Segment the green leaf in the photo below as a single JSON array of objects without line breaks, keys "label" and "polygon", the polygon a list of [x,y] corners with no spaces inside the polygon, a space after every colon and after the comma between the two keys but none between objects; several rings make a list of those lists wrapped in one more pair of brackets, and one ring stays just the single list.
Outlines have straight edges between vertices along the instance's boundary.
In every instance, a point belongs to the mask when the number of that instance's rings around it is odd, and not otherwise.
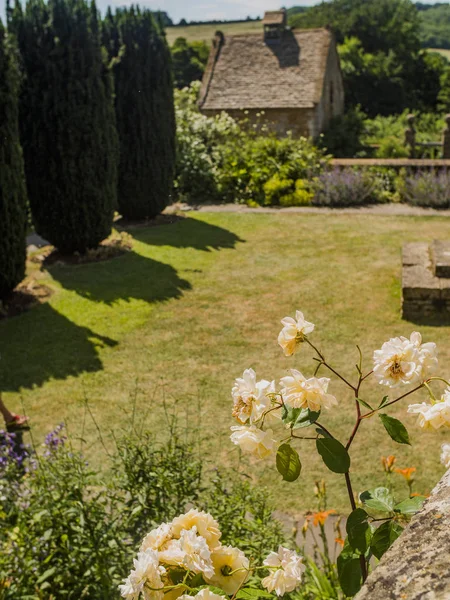
[{"label": "green leaf", "polygon": [[360,589],[362,584],[362,577],[360,559],[350,555],[344,555],[342,552],[337,559],[338,574],[339,580],[342,590],[346,596],[352,597],[355,596]]},{"label": "green leaf", "polygon": [[375,532],[372,539],[371,546],[370,545],[372,552],[376,558],[380,559],[384,554],[401,534],[404,529],[395,521],[391,520],[382,524]]},{"label": "green leaf", "polygon": [[379,410],[381,408],[388,402],[389,398],[388,396],[384,396],[378,407]]},{"label": "green leaf", "polygon": [[407,516],[411,516],[417,513],[421,509],[426,498],[422,496],[414,496],[416,497],[406,499],[394,506],[394,511],[402,514]]},{"label": "green leaf", "polygon": [[308,409],[302,409],[300,413],[295,421],[292,425],[293,429],[297,429],[307,427],[313,424],[317,421],[320,416],[320,411],[316,412],[317,411],[312,411]]},{"label": "green leaf", "polygon": [[284,404],[282,419],[285,424],[290,425],[294,429],[296,429],[309,426],[316,422],[320,415],[320,411],[318,412],[311,411],[308,409],[297,408],[287,407]]},{"label": "green leaf", "polygon": [[368,516],[367,512],[360,508],[357,508],[349,515],[346,526],[346,530],[348,535],[348,541],[351,547],[355,550],[357,550],[364,555],[370,545],[372,534],[370,526],[367,520]]},{"label": "green leaf", "polygon": [[301,464],[299,456],[296,450],[292,448],[289,444],[282,444],[279,448],[276,457],[276,465],[277,469],[285,481],[292,482],[298,479],[301,471]]},{"label": "green leaf", "polygon": [[[267,592],[263,590],[255,588],[246,588],[242,589],[237,593],[236,598],[240,600],[255,600],[258,598],[265,598],[273,600],[273,596]],[[225,595],[223,591],[220,595]]]},{"label": "green leaf", "polygon": [[321,456],[325,464],[332,472],[339,473],[348,473],[350,466],[350,457],[344,446],[337,440],[333,438],[318,438],[316,441],[317,451]]},{"label": "green leaf", "polygon": [[362,501],[366,508],[370,509],[378,513],[384,513],[392,514],[394,509],[394,499],[389,489],[382,487],[363,492],[360,496],[360,500]]},{"label": "green leaf", "polygon": [[52,567],[44,572],[38,579],[36,582],[37,586],[41,584],[54,574],[56,571],[57,570],[56,567]]},{"label": "green leaf", "polygon": [[409,435],[405,427],[399,420],[389,416],[385,414],[378,414],[386,430],[392,439],[397,443],[410,445]]},{"label": "green leaf", "polygon": [[373,409],[368,403],[363,400],[359,398],[356,398],[357,402],[364,406],[366,408],[372,411]]}]

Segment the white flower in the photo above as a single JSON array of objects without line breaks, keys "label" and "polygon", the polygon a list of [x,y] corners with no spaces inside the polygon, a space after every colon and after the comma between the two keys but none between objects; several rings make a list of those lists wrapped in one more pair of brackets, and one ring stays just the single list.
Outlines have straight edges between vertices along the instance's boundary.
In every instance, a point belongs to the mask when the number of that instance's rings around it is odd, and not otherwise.
[{"label": "white flower", "polygon": [[171,523],[162,523],[159,527],[151,531],[143,540],[140,549],[141,552],[144,552],[148,549],[159,550],[166,542],[170,540],[172,536],[171,531]]},{"label": "white flower", "polygon": [[121,594],[121,597],[127,600],[138,600],[139,595],[141,591],[136,591],[131,580],[130,576],[124,580],[124,583],[119,585],[119,590]]},{"label": "white flower", "polygon": [[408,408],[408,413],[418,414],[418,426],[424,429],[434,429],[436,430],[444,426],[450,427],[450,388],[448,388],[441,397],[441,401],[431,404],[424,403],[411,405]]},{"label": "white flower", "polygon": [[225,597],[214,593],[208,588],[203,588],[198,592],[196,596],[184,595],[180,596],[179,600],[192,600],[196,599],[201,600],[226,600]]},{"label": "white flower", "polygon": [[298,345],[304,341],[306,336],[313,331],[315,326],[311,323],[305,320],[303,313],[300,311],[296,311],[296,318],[287,317],[281,320],[283,327],[278,337],[278,342],[284,352],[285,356],[290,356],[294,354]]},{"label": "white flower", "polygon": [[276,569],[272,569],[269,575],[262,580],[262,585],[270,592],[275,591],[278,596],[282,596],[287,592],[292,592],[300,583],[304,572],[306,568],[302,563],[302,557],[298,555],[294,552],[280,546],[277,553],[271,552],[263,564],[269,567],[277,567]]},{"label": "white flower", "polygon": [[426,379],[435,373],[438,367],[438,354],[436,344],[432,342],[422,343],[422,338],[421,334],[417,332],[413,332],[410,337],[410,341],[415,344],[419,351],[422,370],[422,379]]},{"label": "white flower", "polygon": [[182,531],[191,529],[195,526],[199,536],[200,535],[205,539],[210,549],[214,548],[221,544],[219,542],[221,535],[218,522],[208,513],[194,509],[190,509],[187,513],[175,518],[172,523],[172,532],[174,537],[179,537]]},{"label": "white flower", "polygon": [[402,384],[409,384],[419,382],[427,378],[435,372],[438,365],[437,350],[435,343],[430,343],[422,344],[422,338],[419,332],[413,332],[409,340],[404,337],[399,337],[393,338],[383,344],[382,349],[374,351],[374,374],[380,384],[395,387]]},{"label": "white flower", "polygon": [[[149,549],[144,552],[139,552],[137,559],[134,559],[134,567],[129,576],[119,588],[121,592],[122,597],[128,600],[134,600],[138,598],[140,593],[144,593],[145,600],[162,600],[164,595],[162,589],[164,586],[161,577],[166,572],[164,567],[160,566],[157,552]],[[152,590],[145,589],[146,583]]]},{"label": "white flower", "polygon": [[239,549],[229,546],[221,546],[211,553],[211,558],[214,569],[214,576],[207,578],[207,582],[212,584],[224,590],[228,594],[233,596],[248,577],[249,562],[244,553]]},{"label": "white flower", "polygon": [[180,538],[180,545],[181,549],[184,553],[183,566],[187,569],[196,573],[201,573],[208,577],[212,577],[214,574],[214,569],[211,560],[211,553],[206,541],[203,537],[197,535],[197,529],[194,525],[193,529],[181,531]]},{"label": "white flower", "polygon": [[402,384],[407,384],[416,382],[420,380],[422,371],[420,351],[413,333],[410,340],[404,337],[399,337],[393,338],[383,344],[381,349],[375,351],[373,356],[374,362],[374,367],[373,371],[380,384],[395,387]]},{"label": "white flower", "polygon": [[264,380],[257,382],[254,369],[246,369],[243,374],[243,378],[237,378],[232,389],[232,395],[234,403],[233,411],[233,415],[239,422],[243,424],[250,420],[250,424],[262,417],[263,413],[271,408],[271,398],[267,395],[275,393],[275,383]]},{"label": "white flower", "polygon": [[318,378],[314,377],[307,379],[298,370],[291,370],[291,376],[284,377],[279,381],[282,388],[281,392],[284,402],[289,406],[296,408],[308,408],[312,411],[319,412],[322,407],[329,409],[333,406],[337,405],[337,399],[332,395],[327,393],[328,386],[331,380],[327,378]]},{"label": "white flower", "polygon": [[185,555],[181,547],[180,539],[174,539],[170,540],[163,545],[159,551],[159,558],[160,562],[168,565],[177,566],[182,566],[184,561]]},{"label": "white flower", "polygon": [[441,462],[446,468],[450,468],[450,443],[444,443],[442,446],[441,458]]},{"label": "white flower", "polygon": [[265,458],[271,454],[274,450],[276,443],[272,436],[274,432],[270,429],[263,431],[253,425],[249,427],[243,426],[235,426],[231,427],[232,433],[230,437],[232,442],[240,447],[243,451],[254,455],[258,458]]}]

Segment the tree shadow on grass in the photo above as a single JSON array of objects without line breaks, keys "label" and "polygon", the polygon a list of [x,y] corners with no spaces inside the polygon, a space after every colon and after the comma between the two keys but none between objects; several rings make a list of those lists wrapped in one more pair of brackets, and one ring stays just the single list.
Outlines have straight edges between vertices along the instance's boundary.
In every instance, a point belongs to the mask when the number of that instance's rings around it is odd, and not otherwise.
[{"label": "tree shadow on grass", "polygon": [[215,225],[210,224],[198,219],[188,217],[180,219],[169,225],[164,225],[156,227],[140,228],[133,228],[129,230],[133,237],[142,242],[150,245],[159,246],[171,246],[179,248],[192,248],[205,251],[219,250],[226,248],[235,248],[237,243],[245,241],[231,231]]},{"label": "tree shadow on grass", "polygon": [[49,303],[45,303],[19,316],[0,323],[0,391],[18,391],[22,388],[30,388],[43,385],[49,379],[64,379],[70,376],[77,376],[82,373],[99,371],[104,367],[98,355],[98,349],[105,346],[114,347],[118,342],[108,337],[99,335],[88,328],[78,326],[54,309]]},{"label": "tree shadow on grass", "polygon": [[55,266],[50,271],[53,278],[61,283],[64,288],[71,290],[84,297],[96,302],[102,302],[110,305],[119,300],[126,300],[137,299],[152,303],[180,297],[183,291],[191,289],[190,283],[178,277],[176,270],[171,266],[133,252],[128,253],[109,261],[73,266]]}]

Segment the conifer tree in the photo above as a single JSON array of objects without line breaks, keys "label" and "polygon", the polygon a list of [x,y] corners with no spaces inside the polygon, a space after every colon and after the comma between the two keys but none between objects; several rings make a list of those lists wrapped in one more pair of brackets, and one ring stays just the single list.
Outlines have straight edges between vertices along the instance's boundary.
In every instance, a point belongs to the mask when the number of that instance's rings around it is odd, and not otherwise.
[{"label": "conifer tree", "polygon": [[156,23],[150,11],[133,6],[128,9],[118,9],[114,17],[109,11],[104,22],[103,41],[114,64],[115,88],[115,107],[120,149],[118,195],[119,212],[127,219],[151,218],[160,213],[168,204],[173,184],[175,160],[175,123],[172,74],[170,54],[162,28]]},{"label": "conifer tree", "polygon": [[29,199],[36,231],[63,252],[84,251],[97,245],[109,235],[116,203],[118,150],[113,99],[113,86],[111,73],[106,69],[102,52],[96,5],[82,0],[28,0],[24,11],[17,0],[11,19],[11,26],[18,39],[26,79],[21,98],[21,134]]},{"label": "conifer tree", "polygon": [[18,115],[18,94],[19,80],[15,48],[0,19],[0,299],[4,299],[24,277],[25,272],[26,250],[25,240],[27,216],[25,180],[22,153],[19,136]]}]

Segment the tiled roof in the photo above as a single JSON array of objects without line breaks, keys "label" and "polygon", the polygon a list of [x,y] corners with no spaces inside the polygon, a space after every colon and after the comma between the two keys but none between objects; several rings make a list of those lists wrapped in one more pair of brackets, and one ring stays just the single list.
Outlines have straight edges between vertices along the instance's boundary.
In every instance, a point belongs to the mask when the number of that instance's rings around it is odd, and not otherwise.
[{"label": "tiled roof", "polygon": [[305,108],[312,107],[320,101],[322,94],[328,54],[333,39],[331,33],[326,29],[308,29],[310,30],[284,31],[281,40],[277,42],[265,41],[263,33],[224,36],[218,32],[214,41],[203,80],[199,103],[201,108],[207,110],[286,108]]}]

